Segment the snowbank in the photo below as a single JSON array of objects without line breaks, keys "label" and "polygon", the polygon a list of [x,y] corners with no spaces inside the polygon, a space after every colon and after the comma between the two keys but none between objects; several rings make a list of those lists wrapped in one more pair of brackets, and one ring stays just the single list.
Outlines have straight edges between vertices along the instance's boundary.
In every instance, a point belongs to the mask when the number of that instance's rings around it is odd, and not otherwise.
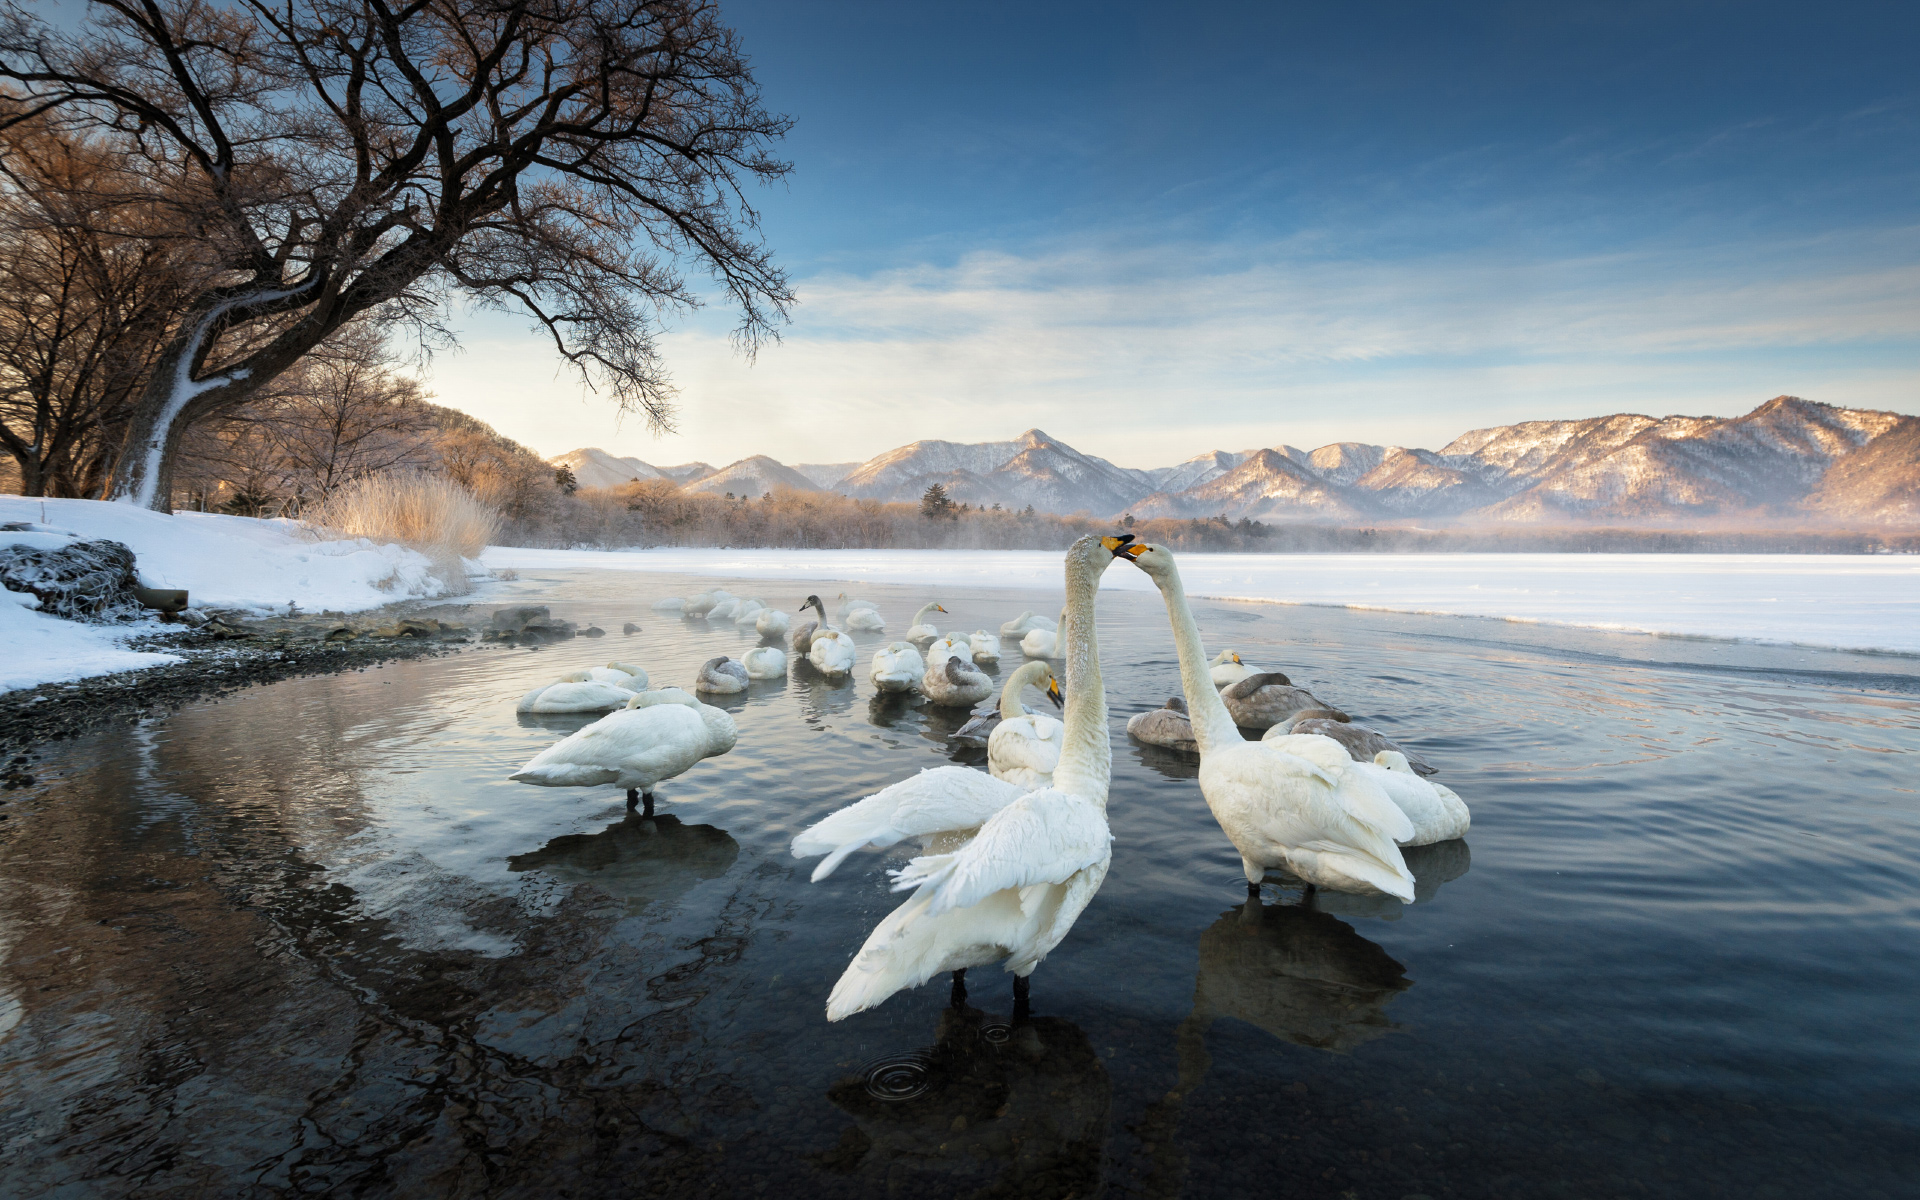
[{"label": "snowbank", "polygon": [[[1188,553],[1180,559],[1188,592],[1199,597],[1480,617],[1638,632],[1920,654],[1920,558],[1909,556],[1471,554],[1318,554],[1280,555]],[[1049,590],[1061,587],[1061,556],[1042,552],[664,549],[614,552],[490,548],[483,559],[490,567],[519,569],[566,568],[664,572],[744,579],[794,579]],[[1102,587],[1150,591],[1151,581],[1134,569],[1109,570]]]},{"label": "snowbank", "polygon": [[[193,513],[165,515],[126,505],[90,501],[0,496],[0,523],[29,522],[41,528],[30,532],[0,532],[0,543],[55,547],[73,540],[111,539],[133,549],[141,582],[153,588],[186,589],[194,607],[284,612],[293,603],[304,611],[369,609],[406,599],[439,596],[447,590],[427,557],[407,548],[361,540],[308,542],[299,523]],[[130,651],[124,644],[128,635],[169,629],[157,624],[97,625],[61,620],[36,611],[34,598],[7,591],[0,599],[0,691],[179,661],[178,655]]]}]

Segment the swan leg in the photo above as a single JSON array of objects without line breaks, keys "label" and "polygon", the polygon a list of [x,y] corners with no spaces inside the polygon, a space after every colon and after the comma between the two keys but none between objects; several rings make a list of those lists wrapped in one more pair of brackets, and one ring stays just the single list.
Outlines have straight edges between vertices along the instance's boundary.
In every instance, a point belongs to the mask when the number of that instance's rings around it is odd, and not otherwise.
[{"label": "swan leg", "polygon": [[1258,900],[1261,896],[1261,885],[1255,882],[1249,881],[1247,885],[1247,892],[1250,899]]},{"label": "swan leg", "polygon": [[964,1007],[967,996],[967,991],[964,980],[967,969],[963,968],[951,972],[951,978],[950,1005],[956,1009]]},{"label": "swan leg", "polygon": [[1028,976],[1016,975],[1013,982],[1013,1021],[1020,1022],[1026,1020],[1029,1015],[1030,1005],[1030,981]]},{"label": "swan leg", "polygon": [[651,819],[654,815],[654,797],[650,790],[643,794],[636,788],[627,788],[626,806],[629,811],[634,811],[644,802],[643,816]]}]

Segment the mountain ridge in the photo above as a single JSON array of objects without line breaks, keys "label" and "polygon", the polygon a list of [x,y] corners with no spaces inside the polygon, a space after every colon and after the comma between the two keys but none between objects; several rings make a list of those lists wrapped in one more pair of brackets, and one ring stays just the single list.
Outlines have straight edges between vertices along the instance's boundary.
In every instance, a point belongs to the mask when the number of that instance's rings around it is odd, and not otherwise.
[{"label": "mountain ridge", "polygon": [[757,496],[774,490],[825,491],[880,501],[915,501],[935,483],[959,504],[1107,517],[1164,517],[1326,523],[1437,521],[1452,523],[1670,525],[1680,522],[1755,520],[1920,525],[1920,418],[1879,410],[1849,409],[1782,394],[1735,418],[1617,413],[1581,419],[1533,421],[1468,430],[1438,450],[1361,442],[1338,442],[1307,451],[1286,444],[1240,451],[1211,451],[1162,469],[1129,468],[1083,452],[1035,427],[1001,442],[915,441],[856,464],[785,464],[758,454],[718,469],[702,464],[663,468],[589,447],[549,460],[570,467],[581,487],[616,487],[648,479],[668,479],[691,491]]}]

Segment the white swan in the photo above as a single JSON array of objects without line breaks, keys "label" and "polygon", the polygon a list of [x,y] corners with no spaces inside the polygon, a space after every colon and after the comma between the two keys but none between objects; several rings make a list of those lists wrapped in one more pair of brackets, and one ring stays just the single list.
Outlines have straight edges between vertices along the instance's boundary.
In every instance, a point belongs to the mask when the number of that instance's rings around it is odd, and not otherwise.
[{"label": "white swan", "polygon": [[623,672],[628,676],[628,681],[620,685],[635,691],[647,690],[649,677],[645,669],[637,664],[617,661],[611,661],[606,664],[607,669]]},{"label": "white swan", "polygon": [[723,654],[704,662],[698,673],[695,686],[697,691],[719,694],[731,694],[745,691],[749,684],[749,674],[743,664]]},{"label": "white swan", "polygon": [[878,611],[878,605],[870,600],[849,597],[846,593],[840,593],[837,598],[839,602],[836,612],[839,618],[844,621],[853,611],[864,608]]},{"label": "white swan", "polygon": [[841,631],[829,629],[816,634],[808,653],[808,661],[823,674],[830,676],[843,676],[851,673],[857,660],[857,649],[852,638]]},{"label": "white swan", "polygon": [[533,758],[509,778],[520,782],[545,786],[596,786],[610,784],[626,788],[630,810],[644,800],[646,815],[653,815],[653,788],[661,781],[679,775],[703,759],[731,751],[737,740],[737,729],[731,717],[722,710],[703,704],[680,689],[668,688],[631,695],[625,707],[581,729]]},{"label": "white swan", "polygon": [[977,630],[967,635],[972,658],[975,663],[998,663],[1001,651],[1001,642],[999,637],[984,630]]},{"label": "white swan", "polygon": [[706,618],[710,621],[731,621],[735,614],[741,601],[736,598],[728,597],[716,602],[714,606],[707,611]]},{"label": "white swan", "polygon": [[919,651],[908,642],[896,640],[874,654],[869,677],[881,692],[913,692],[918,690],[926,668]]},{"label": "white swan", "polygon": [[1036,628],[1024,636],[1021,642],[1021,648],[1024,655],[1033,658],[1052,658],[1058,655],[1060,644],[1060,634],[1056,629]]},{"label": "white swan", "polygon": [[847,631],[864,632],[885,632],[885,621],[878,611],[870,607],[858,607],[849,611],[844,618],[844,624]]},{"label": "white swan", "polygon": [[840,858],[861,844],[892,844],[912,835],[926,838],[935,852],[915,858],[895,874],[894,891],[913,890],[912,897],[879,923],[832,990],[826,1010],[830,1022],[843,1019],[942,973],[953,972],[956,982],[966,969],[1002,960],[1014,979],[1016,1015],[1025,1015],[1028,976],[1065,936],[1100,887],[1111,861],[1111,835],[1105,814],[1112,757],[1093,624],[1094,597],[1101,573],[1112,560],[1111,550],[1091,534],[1076,541],[1065,556],[1070,630],[1067,661],[1066,744],[1051,787],[1021,794],[1013,786],[962,768],[940,768],[838,812],[794,840],[796,856],[818,853],[828,843]]},{"label": "white swan", "polygon": [[988,769],[993,776],[1028,789],[1050,786],[1064,743],[1064,723],[1049,716],[1028,713],[1019,702],[1021,691],[1028,685],[1039,687],[1057,704],[1061,702],[1060,690],[1050,663],[1039,661],[1025,664],[1014,672],[1000,695],[1000,722],[993,730],[988,739]]},{"label": "white swan", "polygon": [[954,653],[943,658],[938,665],[929,665],[921,682],[921,690],[936,705],[970,708],[993,694],[993,680],[961,654]]},{"label": "white swan", "polygon": [[766,609],[764,602],[758,599],[747,599],[739,602],[734,614],[733,621],[736,626],[744,627],[757,626],[758,614]]},{"label": "white swan", "polygon": [[650,606],[654,611],[678,613],[683,611],[687,603],[686,598],[674,597],[667,597],[656,601]]},{"label": "white swan", "polygon": [[701,617],[707,615],[721,600],[729,595],[721,589],[711,589],[684,599],[680,610],[686,617]]},{"label": "white swan", "polygon": [[790,615],[780,610],[767,608],[759,611],[756,615],[754,626],[756,633],[764,639],[779,639],[785,637],[791,626],[792,619]]},{"label": "white swan", "polygon": [[1121,552],[1155,580],[1165,599],[1179,656],[1190,721],[1201,756],[1199,779],[1202,793],[1220,825],[1240,853],[1250,892],[1256,892],[1268,869],[1282,866],[1310,884],[1345,892],[1389,894],[1411,903],[1414,882],[1396,843],[1414,836],[1411,823],[1374,780],[1365,775],[1338,744],[1326,738],[1302,737],[1282,749],[1274,743],[1245,742],[1210,678],[1205,652],[1171,552],[1158,545],[1128,545]]},{"label": "white swan", "polygon": [[786,675],[788,668],[788,659],[786,653],[776,647],[757,646],[745,651],[740,660],[750,679],[759,680],[779,678]]},{"label": "white swan", "polygon": [[931,642],[940,637],[939,629],[925,620],[929,613],[938,612],[944,614],[948,611],[937,602],[929,602],[921,607],[916,613],[905,635],[906,640],[917,643]]},{"label": "white swan", "polygon": [[584,673],[591,681],[610,684],[631,691],[645,691],[648,682],[644,672],[637,674],[622,667],[610,666],[589,668]]},{"label": "white swan", "polygon": [[524,694],[516,704],[516,714],[556,714],[594,712],[609,712],[622,707],[636,692],[616,683],[591,679],[588,671],[576,671],[563,676],[559,680],[538,686]]},{"label": "white swan", "polygon": [[[1450,788],[1416,774],[1404,753],[1383,749],[1372,762],[1356,764],[1355,769],[1371,777],[1408,818],[1412,826],[1412,835],[1400,843],[1405,846],[1418,847],[1465,837],[1471,826],[1470,810]],[[1296,734],[1268,740],[1281,744],[1283,750],[1294,737],[1319,736]]]},{"label": "white swan", "polygon": [[1222,651],[1211,660],[1210,676],[1215,687],[1225,687],[1236,683],[1256,673],[1256,669],[1244,663],[1236,651],[1229,649]]},{"label": "white swan", "polygon": [[946,659],[958,656],[968,658],[971,662],[970,643],[966,635],[950,634],[935,640],[926,647],[925,654],[929,670],[941,665]]},{"label": "white swan", "polygon": [[1002,624],[999,631],[1001,638],[1021,639],[1028,633],[1038,629],[1057,630],[1057,624],[1052,620],[1041,616],[1037,616],[1030,610],[1025,610],[1016,618]]}]

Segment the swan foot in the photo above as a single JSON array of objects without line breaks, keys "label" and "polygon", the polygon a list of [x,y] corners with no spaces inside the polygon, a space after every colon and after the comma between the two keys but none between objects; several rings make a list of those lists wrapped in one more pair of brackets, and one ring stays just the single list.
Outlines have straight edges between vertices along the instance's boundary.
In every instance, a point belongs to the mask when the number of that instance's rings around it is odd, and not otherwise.
[{"label": "swan foot", "polygon": [[950,1003],[953,1008],[959,1009],[964,1007],[968,993],[964,981],[966,969],[962,968],[951,972],[952,980],[950,994]]}]

